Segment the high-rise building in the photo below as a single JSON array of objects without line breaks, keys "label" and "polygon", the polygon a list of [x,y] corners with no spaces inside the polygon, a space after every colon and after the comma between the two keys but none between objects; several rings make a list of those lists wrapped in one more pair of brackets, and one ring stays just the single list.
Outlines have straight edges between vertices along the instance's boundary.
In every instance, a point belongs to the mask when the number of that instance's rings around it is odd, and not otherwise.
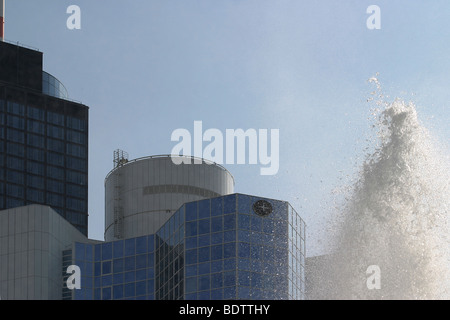
[{"label": "high-rise building", "polygon": [[[114,167],[105,180],[105,241],[93,240],[87,238],[88,222],[88,106],[69,100],[65,86],[53,76],[43,71],[43,56],[40,51],[0,41],[0,299],[74,299],[99,300],[122,299],[176,300],[189,299],[305,299],[305,224],[297,212],[285,201],[234,193],[234,178],[224,167],[200,158],[193,163],[174,164],[172,156],[153,156],[129,161],[125,153],[119,150],[114,153]],[[73,287],[67,285],[72,267],[80,272],[80,283]]]},{"label": "high-rise building", "polygon": [[88,220],[88,107],[68,99],[67,91],[60,81],[43,70],[43,54],[36,50],[5,42],[0,43],[0,210],[14,208],[33,204],[48,205],[54,210],[87,236]]},{"label": "high-rise building", "polygon": [[147,157],[130,161],[119,149],[115,154],[115,167],[106,178],[105,243],[76,242],[64,251],[62,270],[66,270],[69,265],[79,266],[81,271],[81,290],[71,290],[65,286],[63,293],[63,299],[102,299],[196,300],[247,299],[305,299],[305,223],[288,202],[234,193],[234,180],[229,172],[221,166],[198,158],[195,164],[184,164],[175,165],[170,155]]},{"label": "high-rise building", "polygon": [[75,290],[64,289],[64,299],[89,300],[134,299],[157,300],[199,300],[246,299],[296,300],[305,298],[305,223],[296,212],[287,202],[240,194],[232,194],[225,196],[185,203],[154,234],[100,243],[86,243],[75,241],[71,248],[64,251],[63,271],[70,265],[78,265],[81,270],[81,289]]}]

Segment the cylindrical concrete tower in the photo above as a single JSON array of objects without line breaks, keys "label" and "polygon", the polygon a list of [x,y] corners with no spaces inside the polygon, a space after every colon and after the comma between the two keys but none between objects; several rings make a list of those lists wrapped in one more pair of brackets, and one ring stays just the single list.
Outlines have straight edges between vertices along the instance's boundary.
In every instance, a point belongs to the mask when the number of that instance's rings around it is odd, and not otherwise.
[{"label": "cylindrical concrete tower", "polygon": [[[115,167],[107,176],[105,180],[105,240],[110,241],[123,238],[137,237],[154,233],[160,228],[183,203],[234,193],[234,177],[223,167],[205,160],[197,159],[194,164],[194,158],[168,155],[147,157],[128,161],[126,157],[118,155],[116,150],[115,155]],[[174,164],[172,157],[192,159],[192,164]]]}]

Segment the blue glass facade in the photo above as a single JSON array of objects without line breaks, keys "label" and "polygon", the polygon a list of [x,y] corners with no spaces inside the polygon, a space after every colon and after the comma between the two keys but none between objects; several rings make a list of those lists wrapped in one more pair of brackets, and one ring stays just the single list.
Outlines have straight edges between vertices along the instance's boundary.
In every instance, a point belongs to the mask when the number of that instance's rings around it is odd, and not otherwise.
[{"label": "blue glass facade", "polygon": [[44,71],[42,73],[42,89],[43,93],[51,96],[63,99],[68,99],[68,94],[67,90],[63,84],[57,79],[53,76]]},{"label": "blue glass facade", "polygon": [[[82,280],[82,290],[74,290],[74,299],[134,299],[177,300],[270,299],[304,299],[305,287],[305,223],[291,206],[286,202],[239,194],[225,196],[184,204],[155,235],[98,244],[86,244],[76,243],[73,248],[72,261],[81,268]],[[255,203],[262,200],[272,209],[262,214],[255,209]]]},{"label": "blue glass facade", "polygon": [[154,235],[102,243],[94,244],[75,243],[73,248],[66,253],[72,259],[70,264],[64,258],[63,270],[67,270],[68,265],[74,264],[80,267],[82,276],[81,279],[82,289],[71,291],[64,287],[63,299],[88,300],[106,300],[135,299],[154,300],[155,266],[155,239]]}]

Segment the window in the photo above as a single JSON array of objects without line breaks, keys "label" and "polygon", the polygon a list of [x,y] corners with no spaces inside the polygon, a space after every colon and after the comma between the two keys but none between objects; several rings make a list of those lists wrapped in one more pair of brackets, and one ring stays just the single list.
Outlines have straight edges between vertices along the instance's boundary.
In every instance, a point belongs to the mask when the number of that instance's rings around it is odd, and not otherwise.
[{"label": "window", "polygon": [[195,236],[197,235],[197,221],[192,221],[194,222],[187,222],[186,225],[186,237]]},{"label": "window", "polygon": [[85,225],[86,223],[86,216],[87,215],[76,212],[66,211],[66,219],[71,223],[77,225]]},{"label": "window", "polygon": [[50,152],[48,152],[47,159],[48,163],[53,165],[60,166],[64,166],[64,155]]},{"label": "window", "polygon": [[136,257],[136,269],[143,269],[147,267],[147,256],[145,255],[139,255],[137,256]]},{"label": "window", "polygon": [[86,184],[86,178],[85,174],[80,173],[72,171],[67,171],[66,176],[67,181],[75,184],[84,185]]},{"label": "window", "polygon": [[214,244],[218,244],[223,243],[224,238],[224,234],[221,232],[219,233],[213,233],[211,236],[211,242],[214,246]]},{"label": "window", "polygon": [[205,218],[209,218],[210,216],[210,199],[206,199],[208,200],[203,200],[198,203],[199,211],[199,219]]},{"label": "window", "polygon": [[229,243],[224,244],[224,258],[228,258],[235,257],[236,255],[236,244],[233,242]]},{"label": "window", "polygon": [[186,209],[186,221],[190,221],[198,219],[197,218],[197,202],[192,202],[194,203],[188,203],[185,205]]},{"label": "window", "polygon": [[67,129],[67,139],[68,141],[80,144],[85,144],[86,142],[86,138],[85,134],[77,131]]},{"label": "window", "polygon": [[80,131],[85,131],[86,129],[86,121],[81,119],[76,118],[69,116],[67,118],[67,126],[72,129],[74,129]]},{"label": "window", "polygon": [[63,207],[64,207],[64,198],[63,196],[51,193],[47,193],[47,201],[50,206]]},{"label": "window", "polygon": [[203,247],[198,249],[198,258],[199,262],[203,262],[210,261],[210,247]]},{"label": "window", "polygon": [[51,179],[47,180],[47,187],[48,191],[64,194],[64,184],[61,182],[60,182],[53,180],[49,180]]},{"label": "window", "polygon": [[214,216],[221,216],[223,212],[223,205],[222,201],[224,199],[221,197],[219,198],[215,198],[211,199],[211,215]]},{"label": "window", "polygon": [[85,147],[74,144],[68,143],[67,146],[67,153],[73,156],[81,158],[85,158],[86,156],[86,149]]},{"label": "window", "polygon": [[[52,166],[47,166],[47,176],[54,179],[60,180],[64,180],[64,170],[60,168]],[[71,185],[67,185],[67,189],[69,194],[75,193],[72,188],[76,186]],[[69,190],[69,189],[72,191],[71,193]]]},{"label": "window", "polygon": [[135,283],[129,283],[124,285],[124,296],[127,297],[131,297],[135,296]]},{"label": "window", "polygon": [[199,291],[204,290],[209,290],[210,288],[210,276],[208,275],[204,276],[199,277],[198,289]]},{"label": "window", "polygon": [[9,127],[6,132],[7,134],[7,139],[10,141],[22,143],[25,143],[25,136],[24,132],[13,129],[9,129]]},{"label": "window", "polygon": [[123,285],[117,285],[113,287],[113,296],[115,300],[123,298]]},{"label": "window", "polygon": [[45,201],[44,192],[37,190],[31,189],[27,189],[27,200],[36,203],[42,203]]},{"label": "window", "polygon": [[210,233],[210,221],[209,219],[205,219],[203,220],[199,220],[198,233],[199,234],[203,234]]},{"label": "window", "polygon": [[135,254],[135,238],[131,238],[133,239],[129,239],[125,240],[125,256],[130,256]]},{"label": "window", "polygon": [[239,245],[239,257],[248,258],[250,257],[250,244],[248,243],[240,242]]},{"label": "window", "polygon": [[197,291],[197,277],[186,278],[186,293],[189,293]]},{"label": "window", "polygon": [[238,219],[238,225],[239,229],[248,230],[250,230],[250,216],[245,214],[239,214]]},{"label": "window", "polygon": [[24,163],[23,159],[18,158],[14,157],[7,157],[7,165],[8,169],[14,169],[22,171],[24,170]]},{"label": "window", "polygon": [[7,145],[7,153],[13,155],[20,156],[18,157],[23,157],[25,152],[24,146],[19,144],[8,142]]},{"label": "window", "polygon": [[211,299],[214,300],[222,300],[223,298],[223,289],[219,289],[215,290],[212,290],[211,293]]},{"label": "window", "polygon": [[[251,230],[256,231],[262,231],[262,223],[263,219],[261,217],[257,216],[251,216]],[[278,225],[284,225],[284,224],[280,222]]]},{"label": "window", "polygon": [[224,214],[230,213],[234,213],[236,209],[236,195],[230,195],[224,197]]},{"label": "window", "polygon": [[[81,198],[85,198],[86,190],[84,187],[81,187],[77,185],[68,184],[66,185],[67,195],[69,195],[75,197]],[[123,252],[123,249],[122,250]]]},{"label": "window", "polygon": [[223,245],[219,244],[221,245],[212,246],[211,249],[211,260],[218,260],[223,258]]},{"label": "window", "polygon": [[21,186],[7,184],[6,193],[9,197],[10,196],[18,198],[23,198],[24,196],[24,188]]},{"label": "window", "polygon": [[28,111],[27,113],[28,117],[36,120],[45,121],[45,112],[44,110],[32,107],[28,107]]},{"label": "window", "polygon": [[7,125],[14,128],[23,130],[25,127],[25,121],[23,118],[15,116],[9,115],[7,117]]},{"label": "window", "polygon": [[15,171],[9,170],[6,173],[6,179],[9,183],[10,182],[18,184],[24,184],[24,177],[23,173]]},{"label": "window", "polygon": [[44,137],[35,135],[33,134],[28,134],[27,137],[27,144],[34,147],[41,148],[45,148],[45,141]]},{"label": "window", "polygon": [[111,265],[111,261],[103,261],[102,266],[102,274],[110,274],[112,271]]},{"label": "window", "polygon": [[234,271],[224,272],[224,286],[226,287],[230,286],[234,286],[236,283],[236,272]]},{"label": "window", "polygon": [[209,233],[198,237],[198,245],[199,247],[208,246],[211,244],[211,236]]},{"label": "window", "polygon": [[125,258],[125,271],[130,271],[135,270],[135,258],[136,257],[133,256]]},{"label": "window", "polygon": [[107,288],[102,288],[102,300],[111,300],[111,287],[105,287]]},{"label": "window", "polygon": [[101,252],[102,255],[101,256],[102,260],[111,260],[112,258],[112,243],[102,243],[101,246],[102,249]]},{"label": "window", "polygon": [[64,126],[64,115],[62,114],[52,112],[48,112],[47,115],[47,121],[50,123],[62,126]]},{"label": "window", "polygon": [[44,175],[44,172],[45,168],[43,164],[31,161],[28,161],[27,164],[27,171],[28,173],[32,173],[38,175]]},{"label": "window", "polygon": [[116,259],[114,260],[113,261],[113,272],[116,273],[120,273],[124,271],[124,259]]},{"label": "window", "polygon": [[68,157],[67,160],[67,166],[69,169],[81,171],[86,171],[86,162],[85,160]]},{"label": "window", "polygon": [[49,137],[60,139],[64,139],[64,128],[51,125],[48,125],[47,129],[47,133]]},{"label": "window", "polygon": [[147,237],[145,236],[143,237],[136,238],[136,253],[140,254],[148,252],[147,251]]},{"label": "window", "polygon": [[242,195],[239,195],[238,198],[238,209],[239,213],[245,213],[249,214],[251,213],[250,208],[250,197]]},{"label": "window", "polygon": [[147,293],[147,288],[146,283],[145,281],[141,281],[136,283],[136,294],[137,296],[144,295]]},{"label": "window", "polygon": [[16,199],[10,198],[6,198],[6,207],[9,208],[13,208],[23,206],[25,204],[23,200]]},{"label": "window", "polygon": [[224,230],[231,230],[236,228],[236,216],[233,214],[229,215],[225,215],[224,218]]},{"label": "window", "polygon": [[67,200],[67,208],[71,210],[79,211],[84,212],[86,211],[86,201],[82,200],[80,200],[68,197]]},{"label": "window", "polygon": [[25,108],[24,106],[17,103],[12,102],[8,101],[7,104],[7,111],[10,113],[22,116],[26,115],[25,114]]},{"label": "window", "polygon": [[[124,251],[124,244],[123,240],[118,240],[120,241],[114,241],[113,244],[113,257],[115,258],[119,258],[123,257]],[[118,271],[113,271],[116,272]]]},{"label": "window", "polygon": [[211,275],[211,287],[214,289],[218,288],[223,287],[223,273],[216,273]]},{"label": "window", "polygon": [[32,160],[39,161],[43,162],[45,159],[45,154],[43,150],[36,149],[34,148],[28,147],[27,150],[27,158]]},{"label": "window", "polygon": [[62,141],[57,140],[49,138],[47,140],[47,147],[49,150],[61,153],[64,153],[64,142]]},{"label": "window", "polygon": [[44,184],[44,178],[37,176],[32,175],[28,175],[27,178],[27,185],[34,188],[41,189],[43,188]]},{"label": "window", "polygon": [[186,251],[186,264],[196,264],[197,262],[197,249],[192,249],[194,250],[190,250]]},{"label": "window", "polygon": [[197,275],[197,271],[198,267],[196,264],[188,266],[184,269],[186,270],[185,272],[187,277],[191,276],[195,276]]}]

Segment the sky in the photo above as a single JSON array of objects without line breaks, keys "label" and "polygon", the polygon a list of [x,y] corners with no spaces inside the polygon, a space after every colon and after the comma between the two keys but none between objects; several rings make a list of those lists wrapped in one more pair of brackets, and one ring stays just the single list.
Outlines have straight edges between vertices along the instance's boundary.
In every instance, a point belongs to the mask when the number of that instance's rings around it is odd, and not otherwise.
[{"label": "sky", "polygon": [[[307,223],[307,256],[326,253],[327,223],[333,216],[334,191],[344,187],[347,180],[356,174],[371,132],[369,97],[375,88],[367,80],[377,74],[387,99],[401,98],[416,103],[421,122],[443,143],[449,142],[450,54],[450,2],[443,0],[426,1],[410,0],[385,1],[379,0],[306,1],[294,0],[136,0],[130,1],[102,0],[6,0],[6,39],[39,49],[44,53],[44,69],[62,81],[68,90],[70,98],[90,106],[89,146],[89,238],[103,240],[104,224],[104,179],[113,166],[113,150],[125,150],[131,159],[152,155],[169,154],[177,143],[170,140],[172,132],[181,127],[193,132],[194,121],[202,121],[204,130],[214,128],[224,132],[228,129],[279,129],[279,171],[275,176],[260,175],[260,165],[244,164],[223,164],[235,178],[235,192],[289,201]],[[81,29],[68,30],[66,22],[70,15],[66,11],[70,5],[78,5],[81,11]],[[380,7],[381,29],[368,29],[366,23],[370,16],[366,11],[371,4]]]}]

